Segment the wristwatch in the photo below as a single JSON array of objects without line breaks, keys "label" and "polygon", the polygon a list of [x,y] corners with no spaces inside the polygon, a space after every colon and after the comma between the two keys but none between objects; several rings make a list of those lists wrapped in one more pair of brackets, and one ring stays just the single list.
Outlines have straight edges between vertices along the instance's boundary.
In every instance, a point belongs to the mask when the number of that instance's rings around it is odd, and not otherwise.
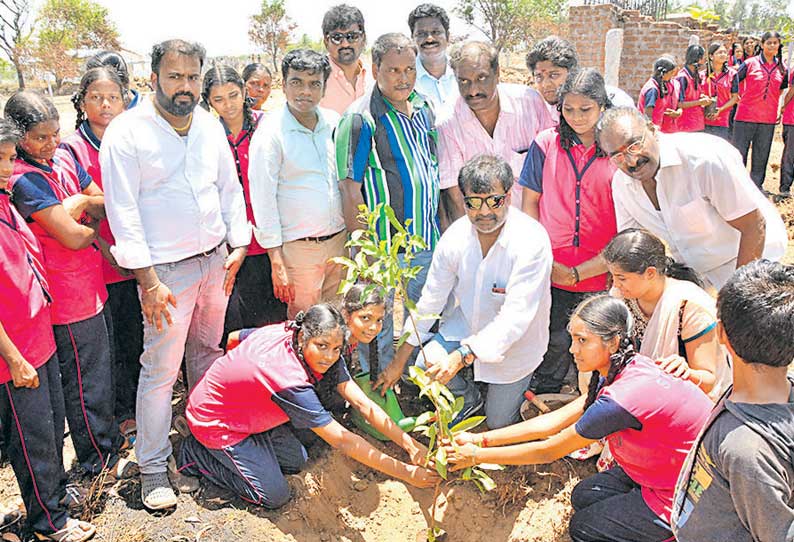
[{"label": "wristwatch", "polygon": [[464,366],[468,367],[468,366],[472,365],[475,359],[475,355],[471,349],[468,345],[462,345],[455,350],[460,353]]}]

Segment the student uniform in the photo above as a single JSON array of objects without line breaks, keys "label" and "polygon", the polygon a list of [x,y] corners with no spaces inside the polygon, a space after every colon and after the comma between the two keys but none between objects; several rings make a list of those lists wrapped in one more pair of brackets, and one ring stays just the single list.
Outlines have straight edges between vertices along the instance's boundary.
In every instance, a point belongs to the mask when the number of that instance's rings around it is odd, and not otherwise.
[{"label": "student uniform", "polygon": [[[702,76],[699,71],[694,74],[690,71],[689,67],[684,67],[679,72],[676,78],[680,86],[680,102],[687,102],[699,100],[701,95],[705,93]],[[681,110],[682,114],[679,118],[677,124],[679,131],[693,132],[698,131],[703,131],[705,126],[705,120],[704,109],[701,105]]]},{"label": "student uniform", "polygon": [[[519,184],[542,195],[539,201],[539,220],[548,233],[551,240],[554,261],[570,267],[579,265],[598,255],[617,232],[614,205],[611,192],[611,181],[616,168],[606,156],[597,156],[597,146],[584,147],[577,137],[570,149],[563,149],[557,127],[540,132],[530,148],[521,173]],[[568,316],[578,303],[589,295],[606,289],[608,276],[604,274],[585,279],[570,287],[552,283],[551,325],[548,349],[542,363],[536,370],[533,385],[538,393],[558,392],[573,359],[569,353],[570,337],[567,331]]]},{"label": "student uniform", "polygon": [[636,354],[610,385],[601,387],[594,403],[589,407],[575,425],[575,432],[586,439],[606,439],[618,466],[585,479],[574,488],[571,498],[574,511],[569,530],[573,542],[608,542],[613,541],[656,542],[673,539],[670,522],[676,480],[689,451],[707,420],[712,407],[710,399],[692,383],[663,372],[653,360]]},{"label": "student uniform", "polygon": [[665,133],[673,133],[678,131],[677,119],[663,114],[668,109],[678,109],[680,94],[680,82],[676,79],[665,82],[665,93],[664,97],[660,97],[660,85],[652,76],[642,88],[638,100],[638,108],[644,115],[646,107],[654,107],[651,121]]},{"label": "student uniform", "polygon": [[[716,97],[716,107],[721,107],[730,100],[732,95],[739,93],[739,82],[737,76],[737,71],[733,68],[727,67],[722,72],[713,74],[704,82],[703,86],[706,94],[711,97]],[[732,136],[730,126],[730,120],[731,110],[726,110],[713,119],[705,118],[705,132],[710,134],[719,136],[728,141],[732,141]]]},{"label": "student uniform", "polygon": [[[783,130],[784,150],[781,162],[780,192],[790,192],[794,179],[794,99],[791,99],[784,109],[782,118]],[[790,70],[788,83],[789,87],[794,86],[794,70]]]},{"label": "student uniform", "polygon": [[32,218],[33,214],[58,204],[68,197],[82,192],[92,182],[91,178],[67,150],[59,148],[48,165],[38,164],[23,154],[16,162],[11,183],[15,205],[41,244],[52,300],[51,314],[60,367],[65,403],[66,415],[79,464],[89,472],[96,475],[105,465],[112,467],[118,459],[113,411],[114,401],[111,359],[108,330],[103,310],[107,295],[102,272],[102,256],[94,243],[80,250],[72,250],[65,247]]},{"label": "student uniform", "polygon": [[[143,349],[143,324],[141,309],[137,291],[137,283],[133,275],[122,275],[113,268],[107,260],[102,258],[102,269],[108,296],[106,313],[111,316],[108,327],[113,356],[115,399],[114,413],[118,421],[134,418],[137,388],[140,371],[139,359]],[[84,121],[75,132],[63,140],[62,145],[72,153],[77,161],[99,187],[103,188],[99,158],[99,152],[101,141],[92,131],[87,121]],[[107,220],[101,220],[99,235],[112,247],[115,243],[114,238]]]},{"label": "student uniform", "polygon": [[[246,257],[238,272],[232,293],[229,299],[225,320],[223,345],[229,332],[245,328],[261,327],[265,325],[286,320],[287,316],[286,305],[274,296],[270,261],[266,250],[260,246],[256,239],[252,238]],[[252,135],[264,115],[262,111],[252,110],[254,128],[245,120],[242,130],[236,137],[224,126],[235,163],[237,174],[243,189],[247,219],[252,225],[256,224],[251,203],[251,197],[249,185],[249,152]]]},{"label": "student uniform", "polygon": [[66,510],[58,503],[64,494],[66,477],[63,467],[62,453],[64,430],[64,416],[63,395],[49,309],[50,295],[41,260],[40,245],[24,220],[9,202],[9,192],[0,190],[0,264],[0,320],[7,335],[23,356],[36,370],[40,381],[37,388],[18,388],[14,386],[6,360],[0,357],[0,423],[4,430],[4,446],[17,480],[26,510],[28,526],[38,533],[51,533],[62,529],[68,517]]},{"label": "student uniform", "polygon": [[184,442],[180,451],[180,462],[182,471],[194,475],[201,474],[217,485],[230,489],[246,501],[269,508],[278,508],[289,500],[289,488],[284,475],[298,473],[307,461],[306,451],[288,424],[299,430],[323,427],[332,422],[332,416],[321,404],[315,388],[323,378],[335,378],[336,385],[351,379],[342,358],[324,375],[313,371],[298,357],[293,348],[293,330],[281,323],[241,333],[241,343],[212,365],[190,394],[185,412],[192,436]]},{"label": "student uniform", "polygon": [[746,165],[748,152],[751,145],[753,150],[752,154],[751,177],[760,189],[763,185],[777,118],[779,101],[781,90],[787,87],[787,73],[785,68],[781,74],[776,57],[772,63],[765,62],[762,54],[748,59],[738,70],[737,75],[739,82],[744,84],[744,88],[740,88],[741,99],[738,104],[735,117],[733,137],[735,145],[739,150]]}]

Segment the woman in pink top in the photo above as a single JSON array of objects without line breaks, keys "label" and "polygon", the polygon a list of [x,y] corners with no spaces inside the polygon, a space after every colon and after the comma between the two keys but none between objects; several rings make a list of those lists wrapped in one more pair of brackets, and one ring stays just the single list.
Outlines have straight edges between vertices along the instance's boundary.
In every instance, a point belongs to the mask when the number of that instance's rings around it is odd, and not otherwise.
[{"label": "woman in pink top", "polygon": [[580,371],[593,371],[588,393],[558,410],[509,427],[475,434],[463,433],[456,436],[457,446],[447,448],[448,461],[460,469],[482,463],[517,465],[549,463],[605,437],[618,466],[581,481],[574,489],[571,498],[574,512],[568,531],[574,542],[616,541],[655,542],[673,539],[669,522],[676,480],[688,452],[710,413],[712,402],[695,385],[664,372],[652,360],[636,353],[629,338],[632,326],[632,316],[622,301],[603,294],[585,299],[574,311],[569,327],[573,341],[571,352]]},{"label": "woman in pink top", "polygon": [[[102,264],[105,285],[108,293],[108,312],[113,324],[109,326],[114,359],[115,413],[120,431],[126,437],[131,437],[135,430],[135,416],[136,398],[140,369],[140,359],[143,349],[143,328],[136,282],[131,272],[118,266],[109,249],[115,242],[107,220],[101,220],[96,241],[104,258]],[[105,130],[112,120],[126,109],[128,94],[115,69],[105,66],[87,70],[72,101],[77,112],[76,131],[64,139],[62,146],[69,150],[99,188],[103,188],[99,159],[99,151]]]},{"label": "woman in pink top", "polygon": [[780,120],[779,102],[782,89],[787,87],[787,72],[782,56],[781,35],[773,30],[763,33],[761,42],[762,50],[759,55],[747,59],[737,72],[737,77],[740,83],[744,82],[744,87],[740,89],[740,98],[735,116],[733,137],[735,145],[739,150],[746,165],[748,152],[752,145],[752,154],[751,177],[760,190],[763,187],[775,126]]},{"label": "woman in pink top", "polygon": [[780,195],[785,197],[789,197],[792,184],[794,181],[794,70],[790,70],[788,83],[789,89],[781,106],[782,111],[780,116],[782,117],[783,129],[784,150],[781,162]]},{"label": "woman in pink top", "polygon": [[719,136],[728,141],[732,140],[730,125],[730,116],[732,108],[739,100],[739,88],[736,70],[728,65],[728,51],[724,44],[717,42],[710,44],[708,50],[708,60],[704,87],[707,95],[715,101],[716,109],[711,114],[707,114],[705,120],[705,132]]},{"label": "woman in pink top", "polygon": [[[238,177],[243,189],[248,222],[255,225],[248,179],[249,151],[251,139],[264,113],[252,108],[246,97],[246,87],[243,80],[233,68],[223,65],[212,67],[205,75],[201,94],[203,107],[212,109],[219,117],[225,129],[231,152],[235,161]],[[239,271],[229,299],[225,320],[224,337],[231,331],[246,328],[258,327],[284,321],[287,316],[286,305],[276,298],[273,291],[270,260],[265,249],[252,237],[246,257]],[[225,337],[221,344],[226,342]]]},{"label": "woman in pink top", "polygon": [[680,85],[680,101],[679,105],[683,112],[677,123],[679,131],[692,132],[704,130],[705,123],[704,108],[713,102],[705,93],[703,82],[703,75],[701,71],[705,63],[705,49],[699,45],[691,45],[686,49],[685,64],[676,77]]},{"label": "woman in pink top", "polygon": [[568,313],[588,294],[605,290],[607,285],[606,264],[599,254],[617,231],[611,181],[616,168],[599,147],[595,138],[595,126],[602,112],[611,106],[602,77],[595,69],[585,69],[577,72],[571,72],[559,92],[560,126],[541,131],[529,149],[519,181],[523,189],[523,210],[541,223],[549,234],[553,251],[551,324],[548,349],[541,364],[535,372],[530,388],[537,393],[558,393],[572,361],[568,351],[570,344],[566,329]]},{"label": "woman in pink top", "polygon": [[638,101],[638,108],[664,133],[673,133],[678,131],[677,123],[682,114],[682,110],[679,105],[680,87],[678,80],[674,79],[675,73],[675,63],[670,57],[662,56],[654,62],[654,72],[652,76],[644,85],[641,90]]}]

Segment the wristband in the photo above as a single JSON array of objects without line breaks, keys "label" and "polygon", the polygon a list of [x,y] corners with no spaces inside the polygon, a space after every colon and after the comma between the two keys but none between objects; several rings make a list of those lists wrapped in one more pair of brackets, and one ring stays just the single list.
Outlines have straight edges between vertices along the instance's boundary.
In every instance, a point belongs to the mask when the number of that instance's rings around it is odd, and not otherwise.
[{"label": "wristband", "polygon": [[161,284],[161,282],[159,280],[156,284],[149,288],[145,290],[146,293],[150,293],[156,290]]},{"label": "wristband", "polygon": [[576,267],[575,266],[570,269],[574,278],[574,285],[578,284],[580,281],[580,276],[578,271]]},{"label": "wristband", "polygon": [[488,440],[487,437],[483,436],[482,435],[481,441],[480,443],[481,447],[485,448],[489,446]]},{"label": "wristband", "polygon": [[[474,359],[473,353],[471,349],[468,345],[460,345],[456,350],[461,356],[462,361],[464,366],[469,366],[473,363]],[[471,356],[471,362],[466,361],[469,356]]]}]

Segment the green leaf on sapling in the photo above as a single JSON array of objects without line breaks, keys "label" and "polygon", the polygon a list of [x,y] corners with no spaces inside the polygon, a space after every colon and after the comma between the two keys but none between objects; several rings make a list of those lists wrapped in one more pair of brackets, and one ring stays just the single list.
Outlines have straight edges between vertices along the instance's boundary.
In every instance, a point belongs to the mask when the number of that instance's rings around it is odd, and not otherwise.
[{"label": "green leaf on sapling", "polygon": [[474,428],[481,424],[486,418],[485,416],[472,416],[461,421],[450,428],[450,433],[455,434],[466,431],[469,431]]}]

